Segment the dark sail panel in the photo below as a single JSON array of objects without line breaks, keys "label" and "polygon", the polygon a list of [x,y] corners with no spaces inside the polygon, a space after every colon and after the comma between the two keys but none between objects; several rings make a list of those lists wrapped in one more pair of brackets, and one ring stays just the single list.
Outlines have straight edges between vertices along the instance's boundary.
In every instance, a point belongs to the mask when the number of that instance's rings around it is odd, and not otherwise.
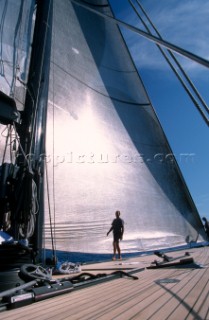
[{"label": "dark sail panel", "polygon": [[[112,239],[106,235],[116,210],[120,210],[125,223],[124,239],[121,245],[123,252],[132,252],[181,245],[191,241],[203,241],[204,231],[197,211],[188,191],[159,122],[117,26],[101,17],[66,0],[61,1],[55,0],[53,12],[53,42],[51,53],[50,91],[48,105],[47,132],[47,147],[46,160],[50,206],[46,198],[45,205],[45,239],[47,248],[51,248],[49,220],[51,220],[57,249],[74,252],[89,253],[111,253]],[[93,1],[93,7],[111,16],[110,7],[103,1],[103,6],[96,6],[97,1]]]},{"label": "dark sail panel", "polygon": [[[28,76],[31,48],[31,44],[34,25],[33,20],[35,2],[34,0],[24,1],[9,1],[0,1],[0,36],[1,40],[0,57],[0,90],[1,94],[0,101],[1,112],[0,127],[1,134],[0,139],[0,157],[1,161],[11,162],[11,153],[14,159],[14,152],[12,153],[9,149],[12,143],[8,141],[8,131],[5,124],[10,123],[8,120],[8,115],[10,115],[11,120],[16,119],[14,110],[22,111],[24,108]],[[12,140],[14,141],[15,132],[11,130],[12,134]],[[1,122],[3,113],[7,119]],[[15,107],[11,108],[14,103]],[[3,112],[3,107],[6,110]]]},{"label": "dark sail panel", "polygon": [[15,98],[18,109],[21,110],[24,108],[26,89],[28,74],[31,45],[33,30],[33,18],[35,0],[21,1],[16,1],[0,1],[0,33],[1,39],[0,62],[0,90],[9,96]]}]

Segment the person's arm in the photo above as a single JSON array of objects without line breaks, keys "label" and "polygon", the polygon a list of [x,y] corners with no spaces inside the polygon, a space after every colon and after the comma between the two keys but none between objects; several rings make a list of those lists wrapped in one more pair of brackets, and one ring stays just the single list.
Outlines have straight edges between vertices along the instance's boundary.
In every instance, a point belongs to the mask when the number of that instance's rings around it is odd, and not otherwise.
[{"label": "person's arm", "polygon": [[112,230],[113,230],[113,225],[107,233],[107,237]]}]

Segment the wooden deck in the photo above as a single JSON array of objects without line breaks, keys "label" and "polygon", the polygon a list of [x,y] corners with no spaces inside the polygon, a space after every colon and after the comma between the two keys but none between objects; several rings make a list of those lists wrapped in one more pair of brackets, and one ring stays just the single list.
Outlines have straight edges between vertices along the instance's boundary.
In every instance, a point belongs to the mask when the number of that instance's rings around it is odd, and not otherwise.
[{"label": "wooden deck", "polygon": [[[138,281],[128,277],[117,278],[88,287],[77,290],[73,290],[69,293],[28,305],[17,309],[0,312],[0,319],[16,320],[19,319],[24,320],[34,319],[45,320],[54,319],[59,320],[64,319],[95,320],[93,319],[108,320],[113,319],[123,320],[134,319],[141,320],[145,319],[162,320],[168,319],[172,320],[194,319],[196,320],[209,319],[209,247],[204,247],[187,250],[192,258],[193,257],[195,264],[191,264],[166,268],[150,269],[146,269],[155,260],[161,260],[155,256],[144,256],[119,262],[120,261],[114,261],[103,263],[83,266],[82,272],[101,273],[111,273],[116,269],[122,269],[130,273],[131,268],[136,269],[134,275],[138,277]],[[168,253],[174,257],[180,256],[185,253],[184,251]]]}]

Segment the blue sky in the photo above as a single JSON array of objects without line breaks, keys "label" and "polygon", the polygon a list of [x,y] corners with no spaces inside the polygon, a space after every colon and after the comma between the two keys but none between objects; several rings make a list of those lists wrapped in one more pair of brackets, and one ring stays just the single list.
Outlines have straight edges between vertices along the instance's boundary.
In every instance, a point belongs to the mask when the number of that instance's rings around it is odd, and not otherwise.
[{"label": "blue sky", "polygon": [[[198,111],[158,49],[155,44],[128,30],[122,27],[122,31],[126,39],[132,55],[159,119],[170,144],[172,150],[175,155],[184,178],[201,217],[206,216],[209,220],[209,128],[206,124]],[[209,29],[209,1],[201,0],[140,0],[140,2],[164,39],[205,59],[209,60],[209,43],[208,39]],[[186,58],[176,54],[176,56],[183,67],[207,104],[209,104],[209,69],[198,64]],[[113,10],[118,18],[138,27],[143,30],[145,30],[137,16],[132,9],[128,0],[110,0]],[[132,1],[137,8],[137,4],[136,0]]]}]

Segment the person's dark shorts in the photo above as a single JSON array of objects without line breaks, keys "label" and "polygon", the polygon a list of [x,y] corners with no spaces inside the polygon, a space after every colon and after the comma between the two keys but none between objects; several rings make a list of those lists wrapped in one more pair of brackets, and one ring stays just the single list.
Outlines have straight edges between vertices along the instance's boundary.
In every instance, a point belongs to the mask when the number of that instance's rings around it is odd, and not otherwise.
[{"label": "person's dark shorts", "polygon": [[118,242],[121,238],[121,233],[115,233],[114,232],[113,237],[114,242]]}]

